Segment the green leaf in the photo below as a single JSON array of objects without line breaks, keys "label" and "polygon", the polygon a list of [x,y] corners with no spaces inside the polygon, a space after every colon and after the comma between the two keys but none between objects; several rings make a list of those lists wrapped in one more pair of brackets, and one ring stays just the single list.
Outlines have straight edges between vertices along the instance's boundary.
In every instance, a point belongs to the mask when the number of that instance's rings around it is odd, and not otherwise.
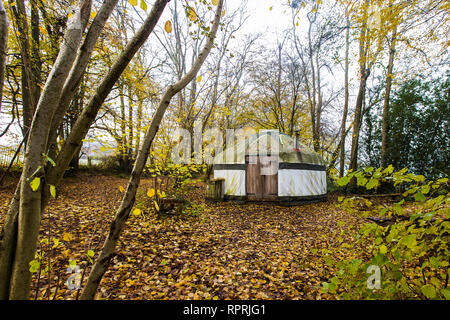
[{"label": "green leaf", "polygon": [[357,184],[358,186],[362,186],[366,185],[366,184],[368,180],[367,178],[363,177],[358,177],[357,180]]},{"label": "green leaf", "polygon": [[386,246],[385,245],[381,245],[379,248],[381,254],[386,254],[388,250]]},{"label": "green leaf", "polygon": [[50,193],[54,199],[55,197],[56,199],[56,187],[54,185],[50,185]]},{"label": "green leaf", "polygon": [[94,251],[92,250],[88,250],[87,252],[87,256],[92,258],[94,255]]},{"label": "green leaf", "polygon": [[38,271],[40,266],[40,262],[37,260],[32,260],[29,264],[30,266],[29,270],[32,274],[33,273]]},{"label": "green leaf", "polygon": [[423,193],[419,191],[420,192],[415,193],[414,195],[415,201],[422,202],[423,202],[427,199],[426,198]]},{"label": "green leaf", "polygon": [[40,179],[41,178],[37,177],[35,178],[30,182],[30,186],[31,188],[34,192],[37,191],[40,185]]},{"label": "green leaf", "polygon": [[412,178],[417,182],[421,182],[425,180],[425,177],[422,175],[417,175]]},{"label": "green leaf", "polygon": [[348,184],[350,180],[350,178],[346,176],[345,176],[341,178],[337,181],[338,186],[339,185],[340,186],[344,186]]},{"label": "green leaf", "polygon": [[390,164],[388,167],[383,170],[383,173],[387,174],[391,174],[394,170],[394,167]]},{"label": "green leaf", "polygon": [[444,289],[442,289],[441,292],[445,298],[446,300],[450,300],[450,289],[446,288]]},{"label": "green leaf", "polygon": [[401,242],[406,246],[411,249],[417,246],[416,236],[413,234],[411,234],[401,239]]},{"label": "green leaf", "polygon": [[421,191],[424,195],[428,194],[430,190],[430,186],[428,185],[424,185],[423,187],[422,185],[422,189]]},{"label": "green leaf", "polygon": [[371,178],[367,184],[366,187],[367,190],[369,190],[377,186],[378,186],[379,183],[377,179]]},{"label": "green leaf", "polygon": [[434,287],[431,285],[427,284],[421,287],[421,291],[428,299],[432,299],[436,297],[436,291]]}]

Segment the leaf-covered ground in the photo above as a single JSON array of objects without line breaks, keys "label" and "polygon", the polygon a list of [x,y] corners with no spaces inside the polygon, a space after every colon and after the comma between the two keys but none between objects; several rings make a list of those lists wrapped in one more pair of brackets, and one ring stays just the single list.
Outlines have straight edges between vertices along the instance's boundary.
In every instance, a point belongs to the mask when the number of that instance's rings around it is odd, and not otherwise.
[{"label": "leaf-covered ground", "polygon": [[[354,236],[361,220],[335,207],[337,201],[332,197],[326,202],[288,207],[274,204],[246,204],[230,202],[214,203],[204,202],[205,186],[201,181],[190,185],[189,199],[193,204],[184,215],[165,218],[160,218],[151,210],[144,210],[145,217],[131,216],[109,269],[101,283],[97,299],[334,299],[332,295],[320,293],[319,289],[322,282],[330,279],[334,274],[324,261],[328,255],[338,259],[345,257],[361,257],[366,250],[354,247]],[[65,282],[72,275],[66,272],[70,260],[75,260],[82,270],[89,271],[90,259],[86,253],[92,249],[97,257],[122,194],[118,187],[126,187],[127,179],[90,173],[80,173],[77,177],[67,178],[58,193],[58,198],[51,201],[43,217],[39,252],[44,252],[38,284],[39,271],[35,271],[32,296],[36,296],[38,286],[38,299],[76,299],[77,290],[69,290]],[[0,225],[3,225],[8,204],[14,190],[14,181],[10,181],[0,189]],[[146,190],[151,186],[151,181],[143,179],[138,197],[138,205],[143,208]],[[45,268],[50,260],[50,283]]]}]

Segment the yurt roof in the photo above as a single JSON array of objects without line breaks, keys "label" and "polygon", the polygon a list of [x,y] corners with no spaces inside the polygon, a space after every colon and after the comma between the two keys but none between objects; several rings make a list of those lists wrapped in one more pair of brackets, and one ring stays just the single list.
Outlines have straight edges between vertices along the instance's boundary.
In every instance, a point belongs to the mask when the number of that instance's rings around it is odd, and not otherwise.
[{"label": "yurt roof", "polygon": [[[214,164],[222,164],[245,163],[245,156],[262,155],[279,155],[279,162],[294,163],[302,163],[324,165],[325,163],[320,155],[298,141],[296,146],[294,138],[286,134],[273,130],[264,130],[250,136],[245,139],[241,138],[234,146],[229,147],[217,155],[214,159]],[[277,137],[278,139],[278,146],[277,143]]]}]

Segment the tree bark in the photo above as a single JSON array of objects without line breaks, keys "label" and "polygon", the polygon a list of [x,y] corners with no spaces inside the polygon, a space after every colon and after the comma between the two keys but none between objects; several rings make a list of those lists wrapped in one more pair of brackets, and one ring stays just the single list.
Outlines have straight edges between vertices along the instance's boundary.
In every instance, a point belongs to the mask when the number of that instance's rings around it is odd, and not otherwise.
[{"label": "tree bark", "polygon": [[342,177],[344,173],[345,161],[345,148],[346,128],[345,130],[346,124],[348,111],[349,95],[349,82],[348,78],[349,72],[349,46],[350,42],[349,38],[350,32],[350,14],[346,8],[346,37],[345,60],[345,88],[344,107],[341,126],[340,154],[340,161],[339,176]]},{"label": "tree bark", "polygon": [[[360,129],[362,121],[362,110],[363,102],[365,98],[366,86],[367,79],[370,74],[370,70],[367,66],[368,43],[367,34],[367,16],[361,27],[359,43],[359,58],[360,80],[358,93],[356,102],[355,109],[353,124],[352,141],[350,159],[350,164],[349,169],[353,171],[357,171],[357,164],[358,146]],[[356,184],[356,180],[352,178],[352,182]]]},{"label": "tree bark", "polygon": [[386,82],[386,87],[385,91],[383,108],[382,121],[382,131],[381,158],[381,167],[386,167],[387,163],[386,162],[387,136],[388,138],[388,122],[387,117],[388,119],[389,105],[390,95],[392,84],[394,57],[395,59],[396,32],[396,27],[395,27],[392,34],[391,43],[389,49],[389,58],[387,71]]},{"label": "tree bark", "polygon": [[37,97],[34,97],[35,90],[34,87],[36,85],[33,81],[31,69],[30,55],[29,32],[25,9],[25,5],[23,0],[11,1],[9,1],[13,14],[13,20],[17,29],[16,38],[20,49],[22,66],[21,78],[22,94],[23,122],[23,137],[29,130],[37,101]]},{"label": "tree bark", "polygon": [[9,28],[9,24],[8,17],[3,5],[3,1],[0,4],[0,113],[1,111],[2,102],[3,94],[3,85],[4,81],[5,71],[7,52],[8,32]]},{"label": "tree bark", "polygon": [[157,132],[165,112],[168,107],[173,96],[185,87],[189,82],[193,80],[212,48],[219,24],[224,0],[219,0],[214,21],[208,41],[189,72],[176,83],[168,87],[161,99],[147,131],[135,162],[125,195],[117,212],[114,220],[111,225],[109,233],[104,243],[102,250],[91,271],[85,287],[81,295],[81,299],[94,299],[96,291],[114,253],[115,247],[133,206],[135,202],[136,194],[142,173],[148,158],[152,142]]},{"label": "tree bark", "polygon": [[21,179],[17,185],[12,201],[11,201],[9,209],[6,216],[6,220],[1,234],[0,251],[0,300],[5,300],[9,298],[10,279],[13,265],[16,245],[17,240],[18,218],[20,197]]}]

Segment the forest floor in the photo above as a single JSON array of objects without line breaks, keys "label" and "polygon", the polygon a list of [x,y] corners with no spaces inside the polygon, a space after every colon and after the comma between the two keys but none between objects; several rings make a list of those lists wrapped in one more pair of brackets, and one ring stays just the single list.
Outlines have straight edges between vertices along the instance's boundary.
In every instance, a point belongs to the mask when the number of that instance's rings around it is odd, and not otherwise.
[{"label": "forest floor", "polygon": [[[330,255],[336,259],[357,257],[361,258],[366,249],[354,247],[354,237],[363,220],[338,208],[336,197],[330,196],[328,201],[287,207],[268,203],[263,204],[226,202],[214,203],[205,202],[205,184],[197,180],[188,187],[187,196],[191,204],[182,215],[161,218],[152,210],[145,209],[146,191],[151,185],[151,179],[143,179],[138,194],[137,206],[143,208],[143,216],[130,215],[127,226],[122,235],[114,257],[100,285],[96,299],[334,299],[330,294],[320,292],[321,283],[333,277],[335,271],[326,265],[323,258]],[[43,217],[38,254],[42,254],[40,271],[34,272],[32,298],[45,299],[76,299],[80,290],[69,290],[66,282],[71,275],[68,271],[69,261],[74,259],[80,268],[84,283],[91,266],[87,252],[92,250],[97,258],[122,195],[120,186],[126,187],[127,179],[115,176],[81,172],[75,177],[66,178],[56,199],[52,199]],[[11,179],[0,188],[0,227],[4,222],[7,208],[15,187],[15,180]],[[50,263],[50,274],[44,270]]]}]

